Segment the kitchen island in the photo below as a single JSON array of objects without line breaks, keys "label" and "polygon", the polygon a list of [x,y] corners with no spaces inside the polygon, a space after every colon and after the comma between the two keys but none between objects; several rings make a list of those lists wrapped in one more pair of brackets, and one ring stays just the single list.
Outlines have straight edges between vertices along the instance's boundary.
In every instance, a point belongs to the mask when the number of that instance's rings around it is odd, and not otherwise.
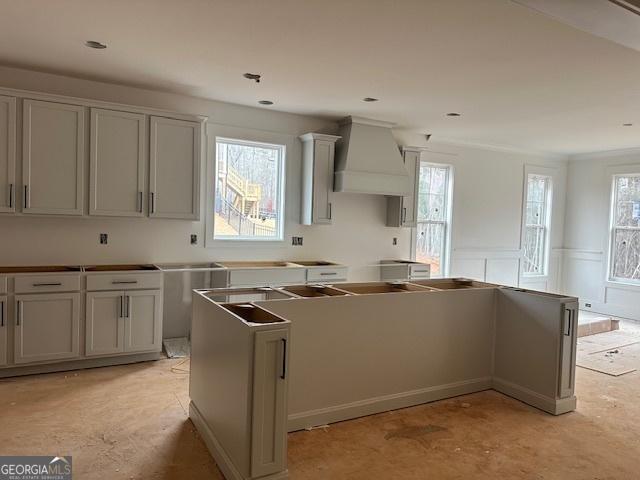
[{"label": "kitchen island", "polygon": [[492,388],[555,415],[575,410],[574,381],[578,299],[460,279],[437,279],[410,282],[307,285],[255,289],[241,293],[230,289],[194,291],[190,416],[227,479],[287,478],[286,449],[287,432]]}]

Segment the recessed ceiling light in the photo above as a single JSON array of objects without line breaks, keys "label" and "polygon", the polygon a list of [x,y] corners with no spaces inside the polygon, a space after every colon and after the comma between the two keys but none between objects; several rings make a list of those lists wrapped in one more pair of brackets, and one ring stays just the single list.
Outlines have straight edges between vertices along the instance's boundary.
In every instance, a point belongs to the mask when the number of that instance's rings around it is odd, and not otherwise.
[{"label": "recessed ceiling light", "polygon": [[362,101],[367,102],[375,102],[379,101],[379,99],[372,97],[366,97],[362,99],[364,100]]},{"label": "recessed ceiling light", "polygon": [[446,116],[451,117],[459,117],[462,115],[459,113],[454,112],[450,112],[446,114]]},{"label": "recessed ceiling light", "polygon": [[267,100],[261,100],[257,102],[262,105],[273,105],[274,103],[273,101]]},{"label": "recessed ceiling light", "polygon": [[623,126],[628,127],[633,126],[633,124],[631,123],[624,123]]},{"label": "recessed ceiling light", "polygon": [[85,46],[95,49],[106,49],[107,47],[107,45],[97,41],[90,40],[85,42]]},{"label": "recessed ceiling light", "polygon": [[245,73],[244,72],[243,77],[250,80],[254,80],[257,83],[259,83],[261,79],[261,75],[260,74],[250,73]]}]

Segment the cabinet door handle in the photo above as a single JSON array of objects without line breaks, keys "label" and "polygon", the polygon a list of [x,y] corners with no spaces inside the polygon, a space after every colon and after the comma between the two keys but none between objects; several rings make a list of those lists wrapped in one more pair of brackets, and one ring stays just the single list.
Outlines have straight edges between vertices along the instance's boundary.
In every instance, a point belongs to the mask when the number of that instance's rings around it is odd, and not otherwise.
[{"label": "cabinet door handle", "polygon": [[287,349],[287,340],[284,338],[282,338],[283,348],[282,364],[282,368],[280,378],[285,380],[286,376],[286,369]]},{"label": "cabinet door handle", "polygon": [[402,223],[405,223],[406,221],[406,215],[407,211],[406,207],[403,207],[402,219]]},{"label": "cabinet door handle", "polygon": [[337,272],[321,272],[320,275],[323,276],[332,276],[337,275]]},{"label": "cabinet door handle", "polygon": [[33,283],[32,285],[33,287],[52,286],[62,286],[62,283],[58,282],[54,282],[56,283]]},{"label": "cabinet door handle", "polygon": [[13,183],[10,183],[9,186],[9,208],[13,208],[14,187]]},{"label": "cabinet door handle", "polygon": [[24,185],[24,200],[23,204],[24,208],[29,208],[29,198],[28,185]]},{"label": "cabinet door handle", "polygon": [[4,308],[5,306],[4,301],[0,301],[0,327],[4,327]]},{"label": "cabinet door handle", "polygon": [[571,336],[572,332],[572,323],[573,311],[569,309],[565,310],[565,319],[564,332],[563,332],[565,336]]},{"label": "cabinet door handle", "polygon": [[118,280],[110,282],[115,285],[118,284],[136,284],[139,282],[136,280]]},{"label": "cabinet door handle", "polygon": [[123,297],[121,294],[118,298],[118,318],[123,318]]},{"label": "cabinet door handle", "polygon": [[16,323],[16,326],[20,326],[21,322],[22,310],[21,305],[21,301],[17,301]]},{"label": "cabinet door handle", "polygon": [[328,204],[328,217],[331,221],[332,217],[332,204],[330,201]]},{"label": "cabinet door handle", "polygon": [[127,295],[125,296],[126,300],[126,318],[130,318],[130,296]]},{"label": "cabinet door handle", "polygon": [[143,193],[144,192],[140,191],[138,193],[138,209],[139,213],[143,213]]},{"label": "cabinet door handle", "polygon": [[154,214],[155,212],[155,194],[154,192],[150,192],[150,213]]}]

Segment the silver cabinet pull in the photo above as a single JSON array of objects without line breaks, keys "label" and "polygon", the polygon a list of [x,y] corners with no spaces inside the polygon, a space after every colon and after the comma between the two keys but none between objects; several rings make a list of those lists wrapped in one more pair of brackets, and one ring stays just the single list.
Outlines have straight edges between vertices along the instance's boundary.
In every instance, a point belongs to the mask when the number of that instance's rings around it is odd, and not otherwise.
[{"label": "silver cabinet pull", "polygon": [[25,208],[29,208],[29,198],[28,185],[24,185],[24,198],[23,207]]},{"label": "silver cabinet pull", "polygon": [[118,318],[123,318],[123,297],[121,294],[118,298]]},{"label": "silver cabinet pull", "polygon": [[10,183],[9,186],[9,208],[13,208],[14,189],[14,187],[13,183]]},{"label": "silver cabinet pull", "polygon": [[34,287],[53,286],[62,286],[62,283],[58,282],[53,282],[55,283],[33,283],[32,286]]},{"label": "silver cabinet pull", "polygon": [[330,201],[328,204],[328,219],[332,219],[332,204]]},{"label": "silver cabinet pull", "polygon": [[139,213],[143,213],[143,193],[144,192],[140,191],[138,193],[138,211]]},{"label": "silver cabinet pull", "polygon": [[572,332],[572,323],[573,311],[569,309],[565,310],[565,319],[564,332],[563,332],[565,336],[571,336]]},{"label": "silver cabinet pull", "polygon": [[406,207],[403,207],[402,219],[402,223],[405,223],[406,221],[406,215],[407,211]]},{"label": "silver cabinet pull", "polygon": [[0,327],[4,327],[4,313],[5,303],[4,301],[0,301]]},{"label": "silver cabinet pull", "polygon": [[287,340],[284,338],[282,338],[283,346],[283,353],[282,368],[280,378],[284,380],[286,377],[286,369],[287,349]]},{"label": "silver cabinet pull", "polygon": [[150,192],[150,213],[154,214],[155,212],[155,192]]},{"label": "silver cabinet pull", "polygon": [[139,282],[136,280],[115,280],[111,282],[111,283],[115,285],[120,284],[136,284]]},{"label": "silver cabinet pull", "polygon": [[126,295],[126,318],[130,318],[130,296]]},{"label": "silver cabinet pull", "polygon": [[321,272],[320,275],[323,276],[330,276],[337,275],[337,272]]},{"label": "silver cabinet pull", "polygon": [[21,301],[17,301],[16,324],[16,326],[20,326],[21,322],[22,309],[21,306]]}]

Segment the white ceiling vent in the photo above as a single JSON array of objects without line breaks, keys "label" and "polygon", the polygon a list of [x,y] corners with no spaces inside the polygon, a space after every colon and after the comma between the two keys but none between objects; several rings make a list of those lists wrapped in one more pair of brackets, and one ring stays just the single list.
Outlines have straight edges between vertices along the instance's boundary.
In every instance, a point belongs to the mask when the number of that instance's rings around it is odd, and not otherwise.
[{"label": "white ceiling vent", "polygon": [[640,0],[511,0],[517,3],[526,6],[571,26],[636,50],[640,50]]}]

